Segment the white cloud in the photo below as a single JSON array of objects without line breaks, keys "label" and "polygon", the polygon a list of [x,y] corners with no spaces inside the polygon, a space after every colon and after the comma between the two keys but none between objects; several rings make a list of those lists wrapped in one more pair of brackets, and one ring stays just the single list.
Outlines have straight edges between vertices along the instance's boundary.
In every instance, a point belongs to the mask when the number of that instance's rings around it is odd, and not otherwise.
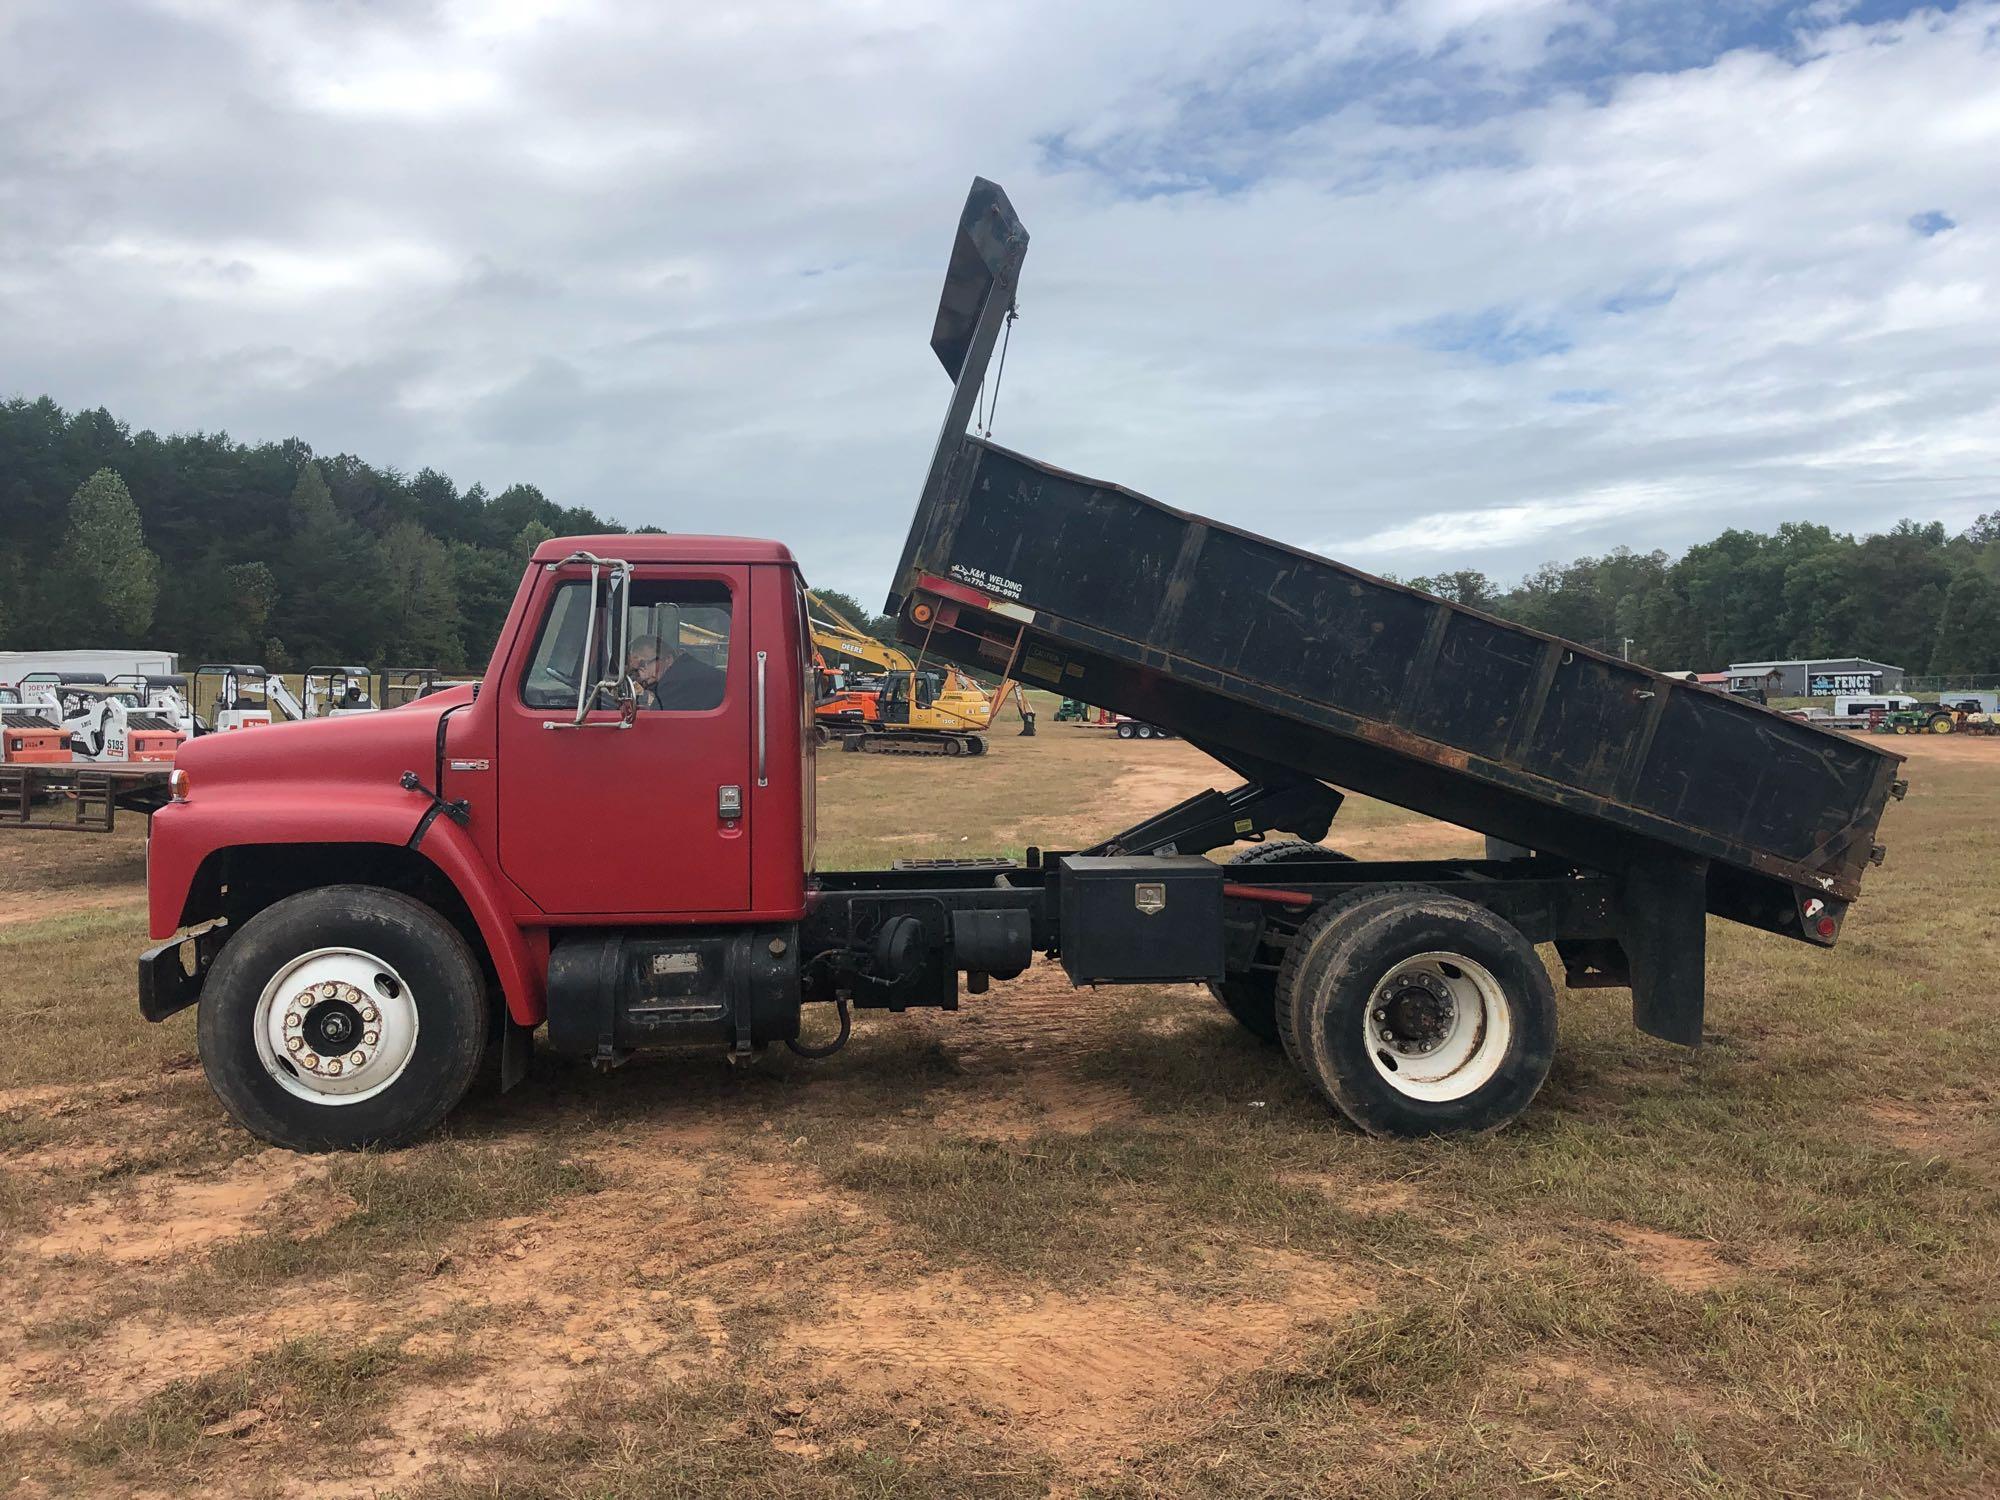
[{"label": "white cloud", "polygon": [[[1380,568],[1411,573],[1460,563],[1511,576],[1552,555],[1694,542],[1720,528],[1807,516],[1851,529],[2000,508],[2000,5],[1808,32],[1782,56],[1745,47],[1688,64],[1693,9],[1482,3],[1297,8],[1286,1],[985,7],[791,0],[749,8],[530,4],[365,7],[304,0],[38,0],[0,25],[0,313],[7,332],[6,389],[111,409],[138,424],[282,437],[494,485],[521,479],[633,523],[755,531],[791,540],[814,577],[872,599],[887,582],[946,394],[925,342],[952,218],[974,171],[1002,180],[1034,233],[997,436],[1057,463]],[[1909,220],[1937,209],[1957,226],[1926,239]]]}]

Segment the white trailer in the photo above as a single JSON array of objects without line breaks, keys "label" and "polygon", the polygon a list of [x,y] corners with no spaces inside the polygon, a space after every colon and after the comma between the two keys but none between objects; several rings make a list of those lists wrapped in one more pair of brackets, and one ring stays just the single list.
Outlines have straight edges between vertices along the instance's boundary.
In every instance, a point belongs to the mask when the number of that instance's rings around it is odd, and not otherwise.
[{"label": "white trailer", "polygon": [[106,681],[122,676],[160,677],[175,675],[179,672],[177,652],[137,649],[74,649],[44,651],[0,652],[0,684],[17,685],[30,674],[47,673],[63,677],[94,674]]},{"label": "white trailer", "polygon": [[2000,713],[2000,692],[1989,690],[1942,690],[1933,695],[1937,701],[1947,707],[1987,714]]}]

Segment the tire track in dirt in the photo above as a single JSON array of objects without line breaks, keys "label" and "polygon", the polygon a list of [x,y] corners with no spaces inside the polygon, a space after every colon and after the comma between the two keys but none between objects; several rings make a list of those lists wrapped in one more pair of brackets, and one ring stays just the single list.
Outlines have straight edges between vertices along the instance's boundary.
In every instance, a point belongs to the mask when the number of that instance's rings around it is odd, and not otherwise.
[{"label": "tire track in dirt", "polygon": [[1019,980],[997,982],[985,996],[968,997],[959,1013],[934,1019],[940,1044],[957,1056],[966,1078],[928,1094],[923,1106],[942,1128],[959,1135],[1016,1145],[1040,1133],[1083,1134],[1105,1125],[1135,1123],[1145,1118],[1137,1098],[1124,1086],[1082,1076],[1082,1059],[1091,1052],[1113,1046],[1132,1026],[1133,992],[1120,988],[1074,989],[1057,963],[1040,958]]},{"label": "tire track in dirt", "polygon": [[[298,1337],[397,1341],[413,1359],[469,1346],[472,1368],[446,1379],[403,1385],[372,1432],[344,1445],[337,1479],[317,1476],[298,1493],[365,1496],[407,1482],[436,1460],[458,1435],[490,1433],[553,1409],[583,1373],[601,1367],[645,1367],[650,1378],[668,1380],[731,1355],[727,1317],[798,1270],[822,1275],[838,1258],[838,1248],[797,1240],[817,1219],[865,1230],[865,1211],[830,1191],[802,1166],[739,1162],[726,1177],[711,1174],[712,1153],[680,1154],[678,1132],[624,1132],[620,1145],[577,1154],[605,1175],[601,1189],[561,1201],[546,1213],[478,1224],[456,1237],[429,1276],[398,1270],[375,1296],[356,1294],[349,1273],[248,1289],[257,1309],[219,1318],[127,1317],[79,1349],[33,1348],[23,1336],[29,1308],[9,1298],[0,1346],[1,1430],[73,1425],[142,1401],[174,1381],[214,1374]],[[164,1276],[187,1270],[209,1249],[261,1232],[287,1189],[327,1170],[326,1160],[270,1150],[206,1181],[144,1181],[126,1199],[86,1204],[40,1245],[84,1304],[92,1290],[136,1269]]]},{"label": "tire track in dirt", "polygon": [[1366,1284],[1344,1268],[1291,1252],[1259,1252],[1251,1280],[1278,1295],[1230,1295],[1195,1302],[1138,1281],[1091,1296],[985,1290],[957,1272],[929,1276],[908,1287],[840,1291],[826,1300],[825,1316],[791,1333],[833,1379],[853,1390],[888,1399],[941,1399],[981,1415],[994,1410],[1027,1425],[1033,1443],[1062,1455],[1109,1462],[1127,1445],[1155,1438],[1198,1412],[1221,1385],[1267,1363],[1276,1344],[1308,1325],[1342,1319],[1372,1300]]}]

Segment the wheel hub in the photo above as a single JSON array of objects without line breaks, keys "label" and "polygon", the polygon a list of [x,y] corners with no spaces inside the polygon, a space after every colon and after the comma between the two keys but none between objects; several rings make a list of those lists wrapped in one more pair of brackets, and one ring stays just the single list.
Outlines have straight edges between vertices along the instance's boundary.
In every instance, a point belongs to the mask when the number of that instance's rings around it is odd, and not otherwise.
[{"label": "wheel hub", "polygon": [[1435,974],[1411,973],[1402,975],[1375,998],[1372,1016],[1380,1041],[1394,1051],[1407,1055],[1421,1055],[1433,1051],[1451,1032],[1457,1018],[1457,1002],[1449,986]]},{"label": "wheel hub", "polygon": [[394,1083],[411,1060],[419,1027],[416,1007],[399,974],[380,958],[353,948],[323,948],[299,956],[273,976],[259,1001],[255,1032],[259,1054],[272,1078],[289,1092],[315,1103],[336,1105],[360,1102]]},{"label": "wheel hub", "polygon": [[296,1066],[322,1077],[336,1077],[365,1067],[380,1039],[378,1009],[355,985],[338,981],[326,981],[303,989],[292,997],[285,1019],[288,1059]]}]

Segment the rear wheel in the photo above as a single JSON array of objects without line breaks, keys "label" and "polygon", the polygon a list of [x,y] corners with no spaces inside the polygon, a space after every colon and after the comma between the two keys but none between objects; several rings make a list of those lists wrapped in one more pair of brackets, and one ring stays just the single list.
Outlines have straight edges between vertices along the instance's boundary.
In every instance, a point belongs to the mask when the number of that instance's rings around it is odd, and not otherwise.
[{"label": "rear wheel", "polygon": [[1369,1133],[1402,1136],[1483,1132],[1506,1124],[1521,1114],[1546,1080],[1553,1058],[1557,1022],[1553,987],[1535,949],[1515,927],[1479,906],[1437,891],[1388,892],[1322,911],[1302,929],[1283,978],[1294,1060],[1334,1106]]},{"label": "rear wheel", "polygon": [[1948,734],[1953,732],[1955,726],[1952,717],[1947,714],[1939,714],[1932,717],[1929,722],[1929,729],[1936,734]]},{"label": "rear wheel", "polygon": [[250,919],[218,956],[201,997],[197,1029],[200,1054],[210,1086],[233,1118],[263,1140],[301,1152],[402,1144],[434,1128],[461,1099],[477,1075],[490,1028],[489,1004],[480,967],[458,931],[430,908],[397,893],[366,886],[333,886],[288,897]]},{"label": "rear wheel", "polygon": [[[1276,1013],[1277,977],[1276,969],[1254,969],[1208,985],[1211,995],[1247,1030],[1265,1042],[1275,1045],[1281,1040]],[[1236,852],[1226,863],[1227,868],[1268,866],[1314,860],[1333,860],[1352,863],[1352,857],[1300,839],[1270,840]]]},{"label": "rear wheel", "polygon": [[1137,727],[1130,723],[1121,723],[1116,726],[1116,734],[1118,738],[1128,740],[1134,738]]}]

